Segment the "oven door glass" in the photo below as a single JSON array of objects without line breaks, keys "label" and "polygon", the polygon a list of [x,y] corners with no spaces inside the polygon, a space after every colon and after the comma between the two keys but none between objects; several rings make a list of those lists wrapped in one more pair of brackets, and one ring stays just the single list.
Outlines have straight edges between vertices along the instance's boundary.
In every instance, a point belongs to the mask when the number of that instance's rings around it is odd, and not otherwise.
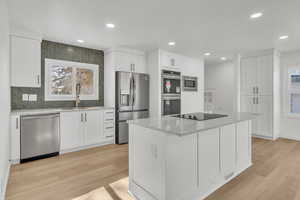
[{"label": "oven door glass", "polygon": [[175,99],[169,100],[163,99],[162,102],[162,108],[163,110],[162,115],[167,115],[180,114],[181,110],[181,104],[180,99]]},{"label": "oven door glass", "polygon": [[192,88],[192,89],[196,88],[197,84],[196,86],[196,81],[194,80],[184,80],[184,84],[185,88]]},{"label": "oven door glass", "polygon": [[181,90],[180,85],[180,79],[163,78],[163,87],[162,85],[163,94],[180,94]]}]

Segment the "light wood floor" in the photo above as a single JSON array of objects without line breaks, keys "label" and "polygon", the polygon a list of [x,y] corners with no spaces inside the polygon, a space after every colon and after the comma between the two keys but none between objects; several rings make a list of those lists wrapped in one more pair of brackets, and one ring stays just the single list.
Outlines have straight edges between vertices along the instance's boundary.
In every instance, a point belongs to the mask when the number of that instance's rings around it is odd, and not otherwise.
[{"label": "light wood floor", "polygon": [[[128,187],[128,145],[111,145],[103,147],[96,148],[79,152],[66,154],[58,157],[33,162],[21,165],[17,165],[12,167],[7,193],[7,200],[65,200],[69,199],[78,200],[132,200],[127,193]],[[274,142],[260,139],[253,139],[253,166],[236,178],[209,196],[206,200],[300,200],[300,142],[282,139],[278,140]]]}]

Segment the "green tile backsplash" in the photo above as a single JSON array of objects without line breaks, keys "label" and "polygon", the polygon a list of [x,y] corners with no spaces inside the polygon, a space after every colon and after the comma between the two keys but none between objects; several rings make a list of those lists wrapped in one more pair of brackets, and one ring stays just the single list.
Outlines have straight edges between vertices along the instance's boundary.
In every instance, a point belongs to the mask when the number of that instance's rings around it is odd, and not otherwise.
[{"label": "green tile backsplash", "polygon": [[[83,107],[88,106],[104,106],[104,52],[100,50],[89,49],[65,44],[48,41],[43,40],[41,46],[42,44],[41,57],[42,55],[41,64],[41,88],[15,87],[11,87],[11,102],[12,110],[19,109],[31,109],[48,108],[67,107],[71,107],[75,106],[75,101],[44,101],[44,80],[45,58],[64,60],[69,61],[86,63],[99,65],[99,100],[82,100],[79,106]],[[22,94],[37,94],[37,101],[33,102],[26,101],[22,101]]]}]

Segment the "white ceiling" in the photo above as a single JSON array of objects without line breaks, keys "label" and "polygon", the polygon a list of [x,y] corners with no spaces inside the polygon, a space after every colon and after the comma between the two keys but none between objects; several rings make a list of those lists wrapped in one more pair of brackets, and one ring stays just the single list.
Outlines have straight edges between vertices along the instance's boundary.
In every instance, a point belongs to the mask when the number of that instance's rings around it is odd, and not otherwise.
[{"label": "white ceiling", "polygon": [[[300,27],[299,23],[300,15],[300,0],[294,0],[20,0],[8,0],[10,7],[11,23],[13,28],[27,29],[27,30],[41,35],[45,39],[73,44],[78,44],[75,40],[80,39],[85,41],[84,46],[101,49],[113,46],[126,46],[146,50],[151,50],[159,47],[186,55],[196,57],[202,56],[203,53],[209,51],[214,55],[210,58],[218,58],[223,55],[231,58],[238,53],[275,48],[285,51],[300,49]],[[255,20],[250,20],[249,15],[255,12],[263,12],[263,17]],[[105,24],[109,22],[116,24],[116,29],[106,29]],[[289,39],[279,41],[278,36],[289,34]],[[170,47],[166,44],[170,41],[176,41],[176,46]]]}]

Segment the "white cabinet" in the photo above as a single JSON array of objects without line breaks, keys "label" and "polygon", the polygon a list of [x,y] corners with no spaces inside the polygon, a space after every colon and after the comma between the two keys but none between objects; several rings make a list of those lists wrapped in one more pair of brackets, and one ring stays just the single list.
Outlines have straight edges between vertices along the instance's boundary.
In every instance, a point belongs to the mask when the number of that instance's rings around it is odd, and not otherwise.
[{"label": "white cabinet", "polygon": [[233,123],[232,125],[228,125],[220,128],[220,159],[221,163],[220,164],[221,168],[221,172],[225,180],[227,180],[231,178],[234,174],[236,170],[236,131],[235,126]]},{"label": "white cabinet", "polygon": [[176,70],[176,71],[180,70],[181,67],[183,67],[183,58],[179,55],[170,52],[164,51],[160,51],[160,64],[162,68],[170,69],[171,70]]},{"label": "white cabinet", "polygon": [[85,129],[85,145],[90,145],[98,143],[102,141],[104,137],[103,130],[103,112],[96,110],[94,111],[89,111],[84,113],[84,118],[85,125],[84,123]]},{"label": "white cabinet", "polygon": [[244,95],[272,95],[273,86],[273,59],[272,55],[268,55],[264,56],[256,57],[243,58],[241,61],[241,94]]},{"label": "white cabinet", "polygon": [[251,122],[249,121],[244,121],[236,124],[236,132],[237,148],[236,146],[237,152],[237,166],[238,170],[241,170],[250,165],[251,159],[251,135],[249,127],[251,124]]},{"label": "white cabinet", "polygon": [[[252,127],[252,134],[261,137],[271,139],[277,139],[279,131],[279,126],[274,125],[274,120],[280,120],[280,112],[275,112],[276,110],[280,110],[280,98],[277,94],[280,94],[280,84],[275,83],[280,81],[280,76],[278,72],[280,70],[279,61],[279,53],[276,51],[270,51],[272,52],[267,52],[261,55],[257,55],[248,57],[241,57],[240,84],[241,85],[240,110],[243,112],[250,112],[259,114],[256,119],[253,120]],[[277,95],[275,98],[274,95]]]},{"label": "white cabinet", "polygon": [[22,37],[16,36],[10,36],[11,54],[11,86],[18,87],[41,87],[41,42],[38,40],[30,39]]},{"label": "white cabinet", "polygon": [[116,71],[135,72],[138,73],[147,73],[146,62],[146,58],[144,54],[144,53],[129,52],[123,51],[111,51],[113,52],[109,52],[112,54],[111,59],[113,59],[113,64],[115,68]]},{"label": "white cabinet", "polygon": [[209,191],[218,183],[218,179],[220,171],[220,156],[219,151],[220,153],[219,134],[219,128],[215,128],[217,129],[206,130],[208,131],[200,132],[198,135],[198,151],[199,183],[199,187],[202,192]]},{"label": "white cabinet", "polygon": [[115,119],[114,110],[107,110],[105,111],[104,112],[104,116],[103,120],[104,126],[103,125],[104,137],[107,139],[111,138],[113,139],[115,135]]},{"label": "white cabinet", "polygon": [[83,113],[75,111],[76,112],[62,112],[60,115],[60,126],[61,146],[61,150],[66,150],[75,148],[83,145],[84,137],[83,132],[83,128],[84,118]]},{"label": "white cabinet", "polygon": [[18,162],[20,159],[20,116],[14,115],[12,116],[11,117],[11,140],[10,138],[11,144],[11,153],[10,158],[13,163]]},{"label": "white cabinet", "polygon": [[92,110],[90,111],[84,111],[66,112],[62,112],[60,116],[61,138],[61,150],[64,151],[74,149],[81,147],[86,146],[97,144],[105,141],[104,133],[103,128],[103,111],[99,110]]}]

